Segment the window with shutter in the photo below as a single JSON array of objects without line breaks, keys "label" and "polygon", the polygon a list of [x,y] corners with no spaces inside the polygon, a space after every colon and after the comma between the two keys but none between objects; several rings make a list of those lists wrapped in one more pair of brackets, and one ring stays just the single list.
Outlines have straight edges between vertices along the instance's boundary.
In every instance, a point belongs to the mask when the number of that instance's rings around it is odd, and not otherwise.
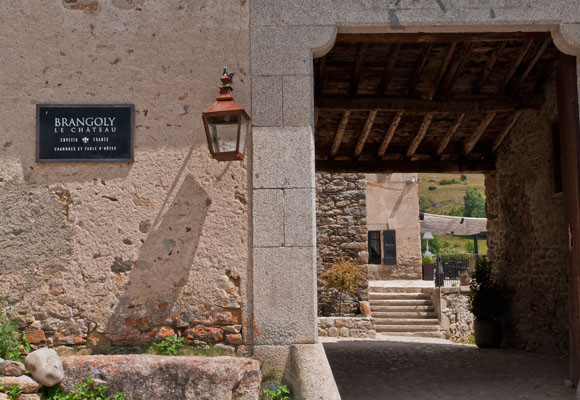
[{"label": "window with shutter", "polygon": [[368,249],[369,257],[368,264],[381,264],[381,250],[380,235],[380,231],[368,231]]},{"label": "window with shutter", "polygon": [[383,233],[384,262],[385,265],[393,265],[397,264],[396,245],[396,235],[395,230],[384,230]]}]

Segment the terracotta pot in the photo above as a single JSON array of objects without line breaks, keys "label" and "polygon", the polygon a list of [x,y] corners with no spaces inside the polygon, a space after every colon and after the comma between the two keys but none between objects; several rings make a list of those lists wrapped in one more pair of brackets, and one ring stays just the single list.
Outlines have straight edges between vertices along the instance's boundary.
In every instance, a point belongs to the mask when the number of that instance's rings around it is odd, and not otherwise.
[{"label": "terracotta pot", "polygon": [[463,286],[469,286],[470,284],[471,278],[468,276],[460,276],[460,285]]},{"label": "terracotta pot", "polygon": [[474,324],[474,332],[476,345],[480,348],[499,348],[501,343],[501,326],[500,322],[491,320],[481,320],[475,319]]}]

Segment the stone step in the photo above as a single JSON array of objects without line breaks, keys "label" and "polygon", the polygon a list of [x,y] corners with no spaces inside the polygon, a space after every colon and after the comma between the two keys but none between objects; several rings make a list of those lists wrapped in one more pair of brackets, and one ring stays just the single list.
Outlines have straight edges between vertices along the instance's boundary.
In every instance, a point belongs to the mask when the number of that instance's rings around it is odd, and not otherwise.
[{"label": "stone step", "polygon": [[432,288],[410,287],[390,287],[374,286],[370,285],[368,288],[369,293],[373,292],[374,293],[424,293],[429,294],[431,293],[436,289]]},{"label": "stone step", "polygon": [[383,293],[369,292],[369,299],[371,300],[378,299],[376,300],[385,299],[403,299],[401,300],[410,299],[431,299],[430,294],[424,293],[408,293],[404,292],[390,293]]},{"label": "stone step", "polygon": [[398,306],[380,305],[376,305],[371,307],[371,311],[373,314],[377,312],[434,312],[434,308],[432,305],[410,306]]},{"label": "stone step", "polygon": [[404,300],[398,299],[376,300],[370,300],[371,311],[375,306],[432,306],[432,301],[425,299],[408,299]]},{"label": "stone step", "polygon": [[439,331],[439,325],[402,325],[396,324],[398,325],[376,325],[376,332],[380,333],[393,332],[409,332],[430,331]]},{"label": "stone step", "polygon": [[[383,332],[382,335],[394,336],[415,337],[419,337],[440,338],[444,338],[444,336],[442,332],[438,331],[423,331],[421,332]],[[377,339],[381,340],[381,336],[380,333]]]},{"label": "stone step", "polygon": [[402,312],[391,312],[390,310],[386,311],[375,311],[373,310],[372,314],[373,318],[410,318],[414,319],[433,318],[437,319],[438,317],[437,313],[433,312],[422,312],[418,311]]},{"label": "stone step", "polygon": [[423,318],[419,319],[415,318],[375,318],[375,326],[381,326],[388,325],[386,326],[397,325],[439,325],[439,319],[427,319]]}]

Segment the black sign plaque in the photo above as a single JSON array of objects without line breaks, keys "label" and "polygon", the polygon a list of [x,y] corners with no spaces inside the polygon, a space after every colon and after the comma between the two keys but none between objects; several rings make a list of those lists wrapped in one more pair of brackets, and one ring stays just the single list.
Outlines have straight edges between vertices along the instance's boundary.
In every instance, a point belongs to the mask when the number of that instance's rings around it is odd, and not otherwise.
[{"label": "black sign plaque", "polygon": [[117,105],[58,105],[38,104],[37,109],[37,162],[133,162],[134,105],[127,104]]}]

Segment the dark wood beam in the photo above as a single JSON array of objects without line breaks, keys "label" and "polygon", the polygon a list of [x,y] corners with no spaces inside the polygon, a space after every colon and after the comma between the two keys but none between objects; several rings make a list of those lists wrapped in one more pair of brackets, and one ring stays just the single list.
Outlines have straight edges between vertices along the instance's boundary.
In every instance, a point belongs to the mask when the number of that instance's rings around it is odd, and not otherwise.
[{"label": "dark wood beam", "polygon": [[400,43],[394,43],[391,47],[391,49],[388,55],[388,59],[379,84],[378,90],[378,94],[381,95],[385,93],[388,86],[389,80],[397,58],[400,47]]},{"label": "dark wood beam", "polygon": [[334,140],[330,152],[330,156],[333,157],[337,154],[339,148],[342,141],[343,136],[349,121],[350,115],[350,111],[346,111],[342,113],[342,117],[336,132]]},{"label": "dark wood beam", "polygon": [[422,123],[417,133],[411,142],[408,149],[406,153],[406,158],[409,159],[414,155],[417,149],[424,138],[432,122],[433,118],[433,113],[426,113],[423,118]]},{"label": "dark wood beam", "polygon": [[464,143],[463,156],[469,155],[491,122],[495,118],[496,114],[495,112],[490,112],[483,118],[480,124],[473,133]]},{"label": "dark wood beam", "polygon": [[359,43],[426,43],[430,42],[434,43],[455,42],[488,42],[512,40],[541,39],[550,38],[550,32],[481,32],[477,33],[389,33],[379,34],[375,33],[371,34],[338,34],[336,43],[354,44]]},{"label": "dark wood beam", "polygon": [[362,152],[367,139],[371,131],[378,112],[377,110],[370,111],[368,116],[364,127],[355,147],[354,156],[358,158]]},{"label": "dark wood beam", "polygon": [[532,45],[534,41],[531,39],[525,41],[522,46],[517,57],[513,61],[508,72],[505,77],[498,89],[497,94],[502,94],[505,90],[512,78],[522,61]]},{"label": "dark wood beam", "polygon": [[317,127],[320,114],[320,111],[317,109],[315,109],[314,112],[314,128],[316,128]]},{"label": "dark wood beam", "polygon": [[350,173],[392,173],[399,172],[403,173],[412,172],[455,173],[462,172],[482,173],[487,171],[491,171],[495,169],[495,160],[424,160],[412,161],[408,160],[400,161],[369,161],[347,160],[316,160],[315,165],[316,171],[325,172]]},{"label": "dark wood beam", "polygon": [[521,83],[525,80],[545,51],[546,49],[552,41],[551,39],[545,39],[540,45],[533,58],[528,64],[525,71],[520,75],[519,74],[517,80],[510,89],[510,91],[515,92],[518,88]]},{"label": "dark wood beam", "polygon": [[437,77],[434,81],[430,91],[427,97],[428,100],[432,100],[438,89],[442,79],[445,73],[455,51],[456,45],[457,47],[457,42],[450,42],[448,50],[440,66]]},{"label": "dark wood beam", "polygon": [[358,48],[356,59],[354,67],[351,76],[349,87],[349,95],[356,95],[357,91],[364,68],[364,60],[365,60],[368,48],[368,43],[361,43]]},{"label": "dark wood beam", "polygon": [[439,144],[435,152],[435,158],[439,159],[447,147],[451,139],[461,124],[465,116],[465,113],[459,113],[454,123],[452,124]]},{"label": "dark wood beam", "polygon": [[318,67],[316,75],[315,84],[315,92],[318,96],[322,91],[322,89],[324,81],[324,74],[326,66],[327,56],[326,54],[325,56],[321,57],[318,62]]},{"label": "dark wood beam", "polygon": [[443,100],[430,100],[407,98],[397,98],[382,96],[364,96],[350,97],[338,96],[334,97],[328,96],[315,98],[315,108],[324,111],[369,111],[373,110],[386,111],[413,111],[420,112],[453,113],[461,112],[470,113],[482,113],[492,111],[508,111],[522,109],[538,109],[544,101],[543,95],[530,95],[523,97],[499,97],[479,96],[459,97]]},{"label": "dark wood beam", "polygon": [[462,47],[461,51],[453,64],[449,69],[448,73],[445,80],[442,85],[440,92],[440,96],[447,96],[452,90],[459,77],[471,55],[472,51],[475,46],[475,43],[464,43]]},{"label": "dark wood beam", "polygon": [[498,150],[502,143],[523,113],[523,111],[521,110],[517,110],[513,115],[509,122],[498,137],[497,137],[492,146],[492,152],[494,152]]},{"label": "dark wood beam", "polygon": [[426,43],[423,47],[423,52],[419,57],[417,61],[414,73],[409,84],[408,93],[409,97],[412,97],[416,89],[417,84],[420,78],[429,58],[429,54],[433,45],[432,43]]},{"label": "dark wood beam", "polygon": [[391,122],[387,131],[381,143],[377,155],[381,158],[385,153],[390,143],[403,116],[403,111],[398,111]]},{"label": "dark wood beam", "polygon": [[483,69],[479,78],[475,81],[470,93],[478,93],[486,82],[490,75],[495,65],[501,54],[505,48],[507,41],[499,42],[499,45],[495,47],[487,63]]}]

